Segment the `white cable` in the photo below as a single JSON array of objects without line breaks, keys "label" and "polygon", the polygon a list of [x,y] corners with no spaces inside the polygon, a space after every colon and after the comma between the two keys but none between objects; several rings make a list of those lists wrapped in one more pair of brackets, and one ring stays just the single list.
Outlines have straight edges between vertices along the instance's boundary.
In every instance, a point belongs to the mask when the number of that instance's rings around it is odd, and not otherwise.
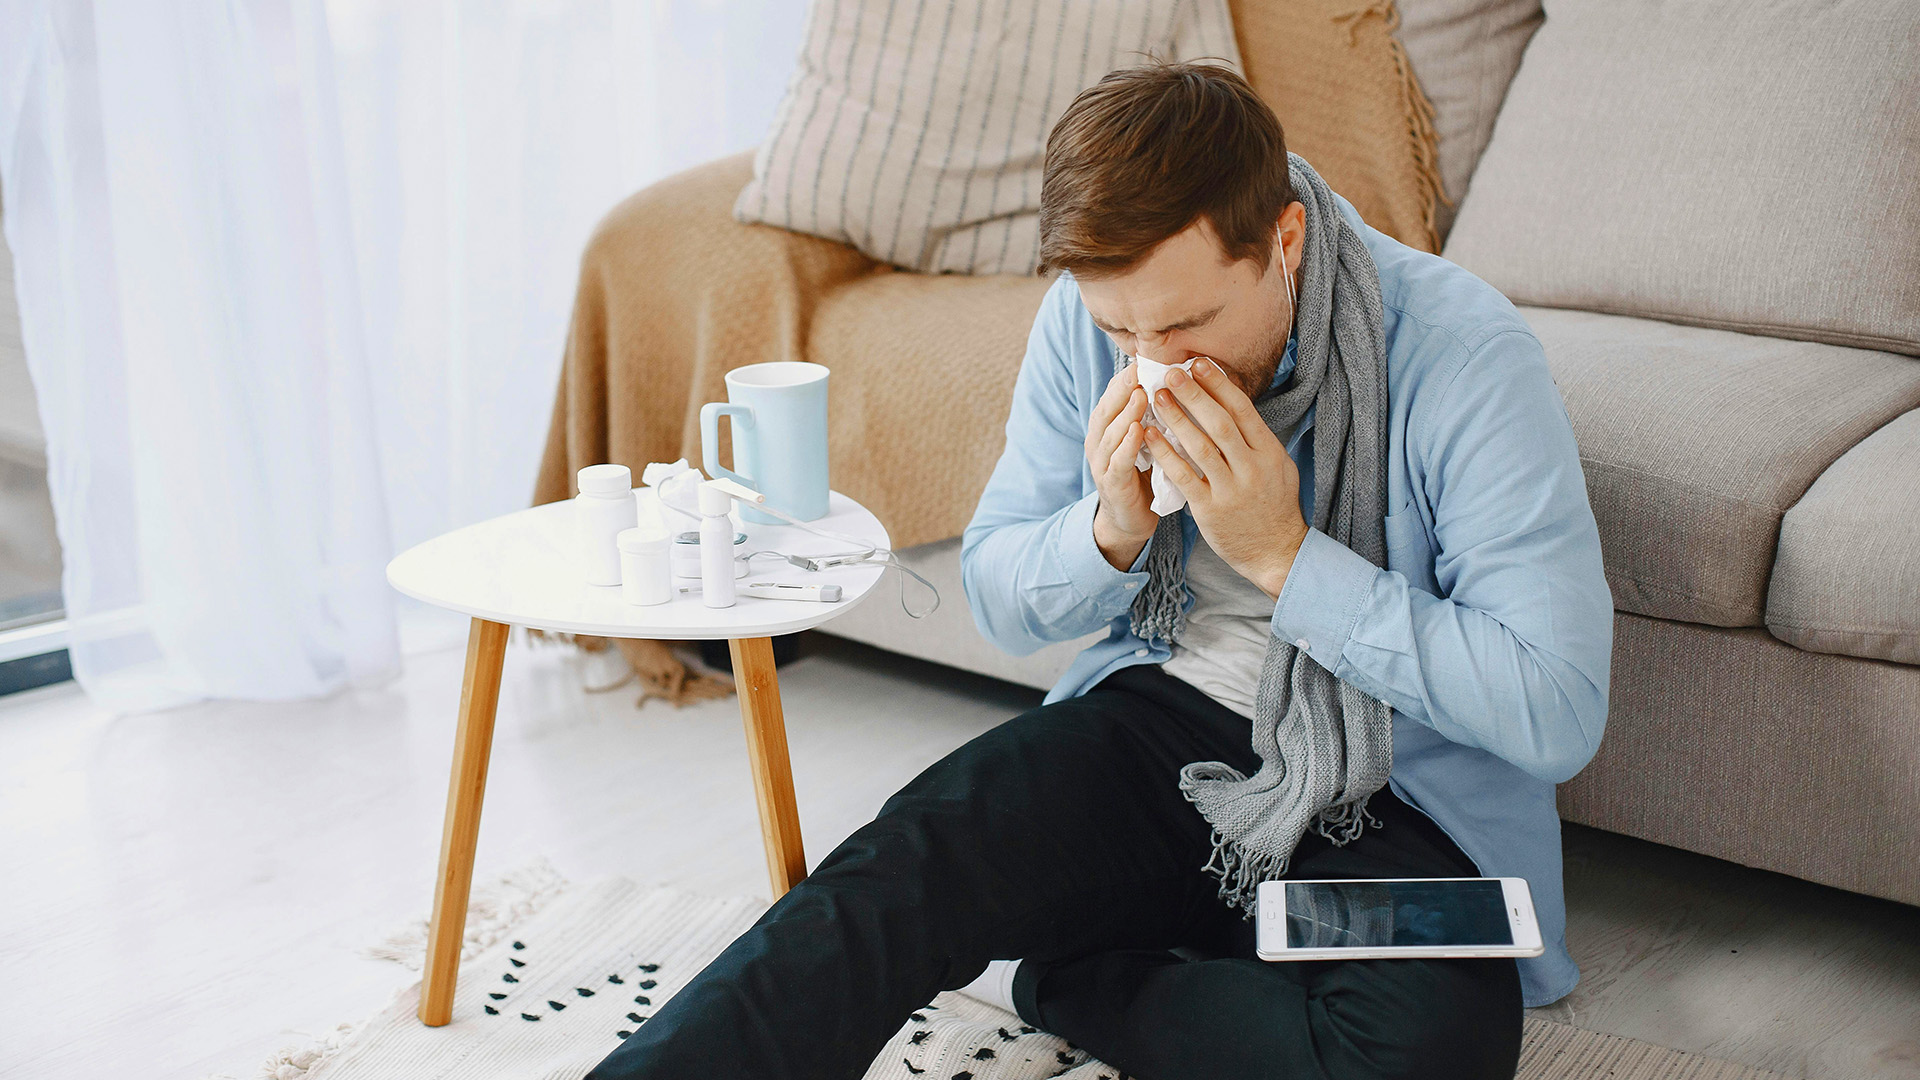
[{"label": "white cable", "polygon": [[[767,548],[745,556],[749,560],[763,554],[775,555],[800,568],[815,572],[839,566],[878,562],[883,569],[890,567],[916,579],[933,594],[933,604],[924,611],[916,613],[907,604],[904,594],[904,577],[898,580],[897,596],[902,609],[912,618],[917,620],[937,611],[941,601],[939,590],[923,576],[903,563],[891,549],[884,549],[865,539],[820,528],[762,502],[753,502],[753,506],[794,526],[824,538],[855,545],[858,550],[812,555],[794,555]],[[697,516],[669,500],[665,481],[656,485],[662,505],[689,516]],[[698,476],[698,472],[690,469],[678,475]]]}]

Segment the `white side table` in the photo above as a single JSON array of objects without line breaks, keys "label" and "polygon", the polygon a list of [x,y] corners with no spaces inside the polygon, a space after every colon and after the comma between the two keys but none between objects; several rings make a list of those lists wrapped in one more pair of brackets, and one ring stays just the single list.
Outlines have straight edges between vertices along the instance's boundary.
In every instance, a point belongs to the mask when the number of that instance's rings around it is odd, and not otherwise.
[{"label": "white side table", "polygon": [[[472,616],[419,1015],[429,1027],[449,1023],[508,632],[512,624],[592,637],[729,640],[774,900],[807,874],[770,637],[822,625],[865,599],[883,572],[879,565],[854,565],[813,573],[772,558],[754,559],[750,579],[839,584],[844,598],[834,604],[740,596],[733,608],[707,608],[696,594],[651,607],[626,604],[618,586],[592,586],[581,581],[575,556],[574,509],[569,499],[498,516],[427,540],[394,557],[386,570],[390,584],[409,596]],[[849,551],[850,545],[785,525],[740,524],[736,509],[737,528],[748,535],[747,552],[770,549],[793,555]],[[852,499],[834,491],[818,527],[887,547],[888,535],[876,517]]]}]

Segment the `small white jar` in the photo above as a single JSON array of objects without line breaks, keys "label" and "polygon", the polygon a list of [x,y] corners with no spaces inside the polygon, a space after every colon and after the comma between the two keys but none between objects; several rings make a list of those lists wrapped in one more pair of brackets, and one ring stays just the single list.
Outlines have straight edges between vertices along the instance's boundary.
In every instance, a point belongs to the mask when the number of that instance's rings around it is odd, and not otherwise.
[{"label": "small white jar", "polygon": [[669,554],[670,538],[664,531],[636,527],[622,531],[616,540],[620,554],[622,596],[626,603],[645,606],[664,603],[672,598]]},{"label": "small white jar", "polygon": [[617,544],[619,533],[636,525],[636,510],[629,467],[617,464],[598,464],[581,468],[577,474],[578,495],[574,498],[579,562],[583,579],[592,585],[617,586],[621,584],[620,556]]}]

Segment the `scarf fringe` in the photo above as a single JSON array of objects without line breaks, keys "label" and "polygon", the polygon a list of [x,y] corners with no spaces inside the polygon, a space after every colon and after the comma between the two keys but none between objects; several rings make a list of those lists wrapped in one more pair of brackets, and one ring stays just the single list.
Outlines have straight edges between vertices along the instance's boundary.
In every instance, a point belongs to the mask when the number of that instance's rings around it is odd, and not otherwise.
[{"label": "scarf fringe", "polygon": [[[1243,918],[1253,918],[1256,909],[1258,887],[1263,881],[1284,879],[1291,861],[1291,851],[1277,855],[1247,848],[1227,838],[1216,828],[1211,831],[1212,852],[1202,870],[1216,875],[1222,881],[1215,895],[1244,912]],[[1371,793],[1357,800],[1331,805],[1318,815],[1313,824],[1314,830],[1337,846],[1344,846],[1361,835],[1367,824],[1380,829],[1384,824],[1372,815],[1367,805],[1371,797]]]},{"label": "scarf fringe", "polygon": [[1222,881],[1216,895],[1230,905],[1242,910],[1245,918],[1252,918],[1256,910],[1258,885],[1263,881],[1284,878],[1292,852],[1279,855],[1249,849],[1227,839],[1217,828],[1211,832],[1213,850],[1202,871],[1214,873]]},{"label": "scarf fringe", "polygon": [[1372,816],[1367,807],[1372,792],[1357,800],[1330,805],[1321,812],[1314,824],[1314,830],[1337,846],[1344,846],[1360,836],[1366,824],[1370,824],[1379,829],[1383,824]]}]

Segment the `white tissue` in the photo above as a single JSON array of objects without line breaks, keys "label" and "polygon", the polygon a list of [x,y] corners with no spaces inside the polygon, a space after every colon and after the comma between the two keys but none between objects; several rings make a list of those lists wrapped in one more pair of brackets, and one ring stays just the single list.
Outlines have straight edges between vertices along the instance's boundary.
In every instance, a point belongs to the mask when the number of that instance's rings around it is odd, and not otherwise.
[{"label": "white tissue", "polygon": [[649,463],[642,469],[641,480],[642,484],[648,486],[658,486],[661,481],[685,472],[692,471],[692,467],[684,457],[670,463],[660,462]]},{"label": "white tissue", "polygon": [[698,503],[699,486],[705,479],[704,475],[683,458],[670,463],[655,462],[647,464],[642,471],[642,483],[653,489],[661,506],[684,515],[695,525],[699,524]]},{"label": "white tissue", "polygon": [[[1177,438],[1156,415],[1153,402],[1155,394],[1164,386],[1167,372],[1176,368],[1191,374],[1193,359],[1172,365],[1164,364],[1142,357],[1134,357],[1138,382],[1147,392],[1147,405],[1143,423],[1162,432],[1184,462],[1198,471],[1198,467],[1181,446]],[[1152,493],[1151,508],[1155,514],[1162,516],[1177,512],[1186,505],[1186,498],[1165,474],[1160,465],[1154,462],[1148,449],[1144,445],[1136,457],[1136,470],[1151,471],[1150,486]]]}]

